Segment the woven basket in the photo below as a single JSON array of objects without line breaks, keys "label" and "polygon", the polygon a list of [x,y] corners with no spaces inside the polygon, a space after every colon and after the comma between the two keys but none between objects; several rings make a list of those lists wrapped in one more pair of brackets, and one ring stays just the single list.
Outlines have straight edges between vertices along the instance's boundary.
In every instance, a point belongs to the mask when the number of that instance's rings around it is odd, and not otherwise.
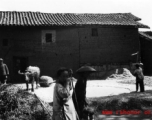
[{"label": "woven basket", "polygon": [[53,81],[52,77],[46,76],[41,76],[40,79],[39,83],[41,87],[49,87]]}]

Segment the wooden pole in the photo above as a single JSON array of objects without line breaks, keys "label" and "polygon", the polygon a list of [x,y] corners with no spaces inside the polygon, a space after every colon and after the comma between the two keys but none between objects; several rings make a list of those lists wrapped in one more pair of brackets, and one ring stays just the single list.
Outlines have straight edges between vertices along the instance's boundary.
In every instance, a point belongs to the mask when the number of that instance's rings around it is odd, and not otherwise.
[{"label": "wooden pole", "polygon": [[40,102],[42,106],[47,112],[50,116],[51,118],[52,116],[48,110],[45,106],[43,102],[41,100],[36,94],[34,94],[36,97]]},{"label": "wooden pole", "polygon": [[[71,82],[73,90],[73,93],[76,101],[76,105],[78,109],[78,113],[80,114],[80,110],[78,104],[77,98],[74,86],[73,84],[72,75],[70,76],[71,78]],[[80,119],[77,113],[76,113],[78,120],[80,120]]]}]

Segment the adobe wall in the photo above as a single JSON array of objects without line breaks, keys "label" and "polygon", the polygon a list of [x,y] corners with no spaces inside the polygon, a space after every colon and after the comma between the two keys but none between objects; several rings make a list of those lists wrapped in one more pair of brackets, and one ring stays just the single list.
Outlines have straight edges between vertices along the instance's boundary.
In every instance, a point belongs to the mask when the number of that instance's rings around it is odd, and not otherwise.
[{"label": "adobe wall", "polygon": [[139,42],[138,29],[134,28],[116,27],[110,27],[112,28],[106,27],[100,27],[102,28],[98,28],[98,36],[94,36],[96,37],[91,36],[91,29],[86,28],[80,29],[80,35],[81,43],[80,41],[81,47],[80,46],[81,52],[81,62],[82,64],[87,62],[88,63],[95,64],[93,65],[101,64],[101,65],[109,63],[122,63],[122,64],[131,62],[136,60],[136,56],[132,57],[131,56],[131,55],[139,50]]},{"label": "adobe wall", "polygon": [[[29,65],[35,66],[39,66],[41,70],[41,75],[45,75],[54,76],[56,72],[59,67],[65,67],[72,68],[74,71],[79,68],[79,62],[81,66],[82,65],[89,63],[94,66],[99,65],[99,66],[111,64],[127,64],[132,61],[136,61],[136,57],[131,57],[131,54],[138,51],[139,47],[138,40],[139,40],[138,35],[138,29],[134,28],[122,27],[102,27],[98,28],[98,36],[94,37],[91,36],[91,28],[87,26],[85,27],[75,27],[77,28],[69,27],[57,27],[59,28],[47,27],[18,27],[12,28],[14,27],[2,28],[0,31],[0,41],[5,38],[9,39],[9,47],[2,47],[2,44],[0,44],[0,56],[4,58],[5,61],[8,65],[13,75],[13,56],[28,57],[29,61]],[[56,30],[56,42],[51,44],[42,44],[41,34],[42,30],[52,30]]]}]

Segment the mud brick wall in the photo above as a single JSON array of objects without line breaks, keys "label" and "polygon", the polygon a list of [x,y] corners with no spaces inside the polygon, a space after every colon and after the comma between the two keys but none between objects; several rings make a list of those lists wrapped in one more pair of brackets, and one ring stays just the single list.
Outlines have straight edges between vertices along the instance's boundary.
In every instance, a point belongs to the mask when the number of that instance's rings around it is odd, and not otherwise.
[{"label": "mud brick wall", "polygon": [[[31,28],[25,27],[19,27],[11,28],[7,27],[9,28],[3,28],[3,29],[0,33],[1,33],[0,40],[2,44],[2,39],[8,39],[9,41],[9,46],[5,47],[1,44],[0,48],[1,49],[0,54],[0,56],[6,61],[4,62],[8,64],[12,75],[14,70],[13,65],[13,56],[24,57],[28,57],[28,64],[34,66],[39,66],[41,70],[41,75],[44,75],[55,76],[57,70],[61,67],[66,67],[71,68],[75,70],[79,67],[79,63],[78,38],[78,33],[76,29],[72,28],[65,28],[67,29],[61,28],[57,29],[59,28],[35,27],[29,27]],[[44,31],[45,30],[55,30],[56,32],[56,41],[55,43],[47,44],[42,44],[42,31]]]},{"label": "mud brick wall", "polygon": [[102,28],[98,28],[98,36],[91,36],[91,29],[85,28],[84,28],[80,30],[81,46],[81,62],[82,64],[86,62],[94,64],[98,64],[115,63],[127,63],[133,61],[135,61],[136,57],[137,56],[131,57],[132,52],[133,53],[134,53],[139,50],[139,42],[138,29],[134,28],[113,27],[112,28],[106,27],[100,27]]},{"label": "mud brick wall", "polygon": [[[92,65],[104,65],[114,63],[128,63],[136,60],[136,57],[131,57],[131,54],[139,50],[139,46],[138,29],[130,27],[100,27],[96,26],[91,27],[88,26],[84,27],[1,27],[0,34],[0,43],[4,39],[9,39],[9,44],[6,48],[0,44],[0,57],[3,57],[5,61],[8,65],[11,71],[11,74],[13,74],[13,56],[28,57],[28,65],[39,66],[41,70],[41,75],[55,76],[56,71],[60,67],[65,67],[72,68],[74,71],[79,68],[80,65],[88,63]],[[42,44],[42,30],[56,30],[56,42],[49,44]],[[95,27],[98,29],[98,36],[92,36],[92,32],[91,30]]]}]

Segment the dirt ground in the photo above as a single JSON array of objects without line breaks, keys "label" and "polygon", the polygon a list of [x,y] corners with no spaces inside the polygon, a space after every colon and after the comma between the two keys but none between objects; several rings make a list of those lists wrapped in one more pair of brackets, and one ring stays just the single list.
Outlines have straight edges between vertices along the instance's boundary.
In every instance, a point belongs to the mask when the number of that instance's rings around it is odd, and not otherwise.
[{"label": "dirt ground", "polygon": [[[125,80],[116,80],[112,79],[114,80],[92,80],[87,82],[87,98],[96,100],[94,99],[98,99],[97,101],[101,101],[101,103],[99,103],[99,105],[103,103],[104,106],[105,102],[103,101],[108,99],[106,98],[107,96],[109,100],[111,98],[110,102],[113,99],[110,97],[118,98],[119,100],[119,97],[124,95],[125,96],[121,98],[132,96],[136,98],[135,96],[139,95],[140,96],[141,94],[141,93],[137,94],[134,95],[135,89],[135,84],[131,83],[132,84],[126,84],[126,82],[122,82]],[[133,115],[106,115],[100,114],[102,113],[98,111],[97,115],[95,120],[138,120],[151,120],[152,118],[151,116]],[[43,101],[49,103],[53,102],[53,92],[55,84],[54,82],[50,87],[40,87],[39,89],[35,89],[35,91],[34,93]],[[150,86],[145,85],[145,91],[152,90],[152,87]],[[17,85],[23,88],[21,89],[26,89],[26,88],[25,84],[19,84]],[[143,95],[149,98],[149,93],[145,92],[146,93],[142,93],[142,95],[143,97]],[[115,106],[117,105],[113,105],[111,106]],[[141,97],[138,98],[143,98]],[[31,92],[30,90],[29,92]]]},{"label": "dirt ground", "polygon": [[[133,84],[124,84],[119,82],[122,80],[92,80],[87,82],[87,97],[89,98],[96,97],[109,96],[118,95],[122,93],[129,93],[135,91],[135,85]],[[53,102],[53,94],[55,83],[53,83],[53,84],[49,86],[51,87],[40,87],[39,89],[35,89],[35,92],[34,93],[40,98],[44,101],[47,102]],[[19,84],[17,85],[24,89],[26,88],[25,84]],[[145,90],[152,90],[152,87],[146,86],[145,85]]]},{"label": "dirt ground", "polygon": [[[152,77],[148,76],[145,76],[145,81],[144,79],[145,87],[145,91],[143,94],[142,92],[136,93],[135,90],[136,86],[135,85],[135,78],[128,69],[124,68],[122,69],[115,69],[109,72],[106,77],[105,80],[88,80],[87,85],[87,93],[86,95],[88,99],[89,107],[91,107],[96,110],[95,111],[95,120],[146,120],[151,120],[152,118],[152,90]],[[53,95],[55,83],[53,83],[48,87],[40,87],[33,92],[30,91],[32,90],[27,91],[30,93],[35,94],[38,96],[38,100],[40,97],[40,101],[44,101],[43,103],[51,108],[49,112],[50,113],[52,113],[52,109]],[[140,114],[138,115],[119,115],[114,113],[118,110],[150,110],[151,115]],[[101,112],[105,110],[110,110],[114,111],[113,114],[109,115],[105,115],[105,114]],[[26,89],[26,87],[25,83],[23,84],[15,84],[24,90]],[[74,86],[75,84],[77,82],[74,82]],[[28,86],[31,88],[31,85]],[[37,85],[33,86],[36,87],[36,86]],[[23,92],[26,93],[28,93],[27,92]]]},{"label": "dirt ground", "polygon": [[[118,95],[122,93],[129,93],[135,91],[135,78],[129,70],[125,68],[120,68],[118,69],[114,69],[108,72],[107,71],[106,79],[104,80],[89,80],[87,83],[87,95],[85,95],[89,98],[94,97],[111,96],[114,95]],[[55,83],[54,83],[49,87],[40,87],[40,88],[35,90],[35,94],[43,100],[43,101],[48,102],[52,102],[53,100],[53,94]],[[151,80],[148,79],[146,83],[145,90],[152,90],[152,87],[148,86]],[[25,89],[25,84],[18,84],[24,89]],[[132,84],[127,84],[127,83],[131,83]]]}]

